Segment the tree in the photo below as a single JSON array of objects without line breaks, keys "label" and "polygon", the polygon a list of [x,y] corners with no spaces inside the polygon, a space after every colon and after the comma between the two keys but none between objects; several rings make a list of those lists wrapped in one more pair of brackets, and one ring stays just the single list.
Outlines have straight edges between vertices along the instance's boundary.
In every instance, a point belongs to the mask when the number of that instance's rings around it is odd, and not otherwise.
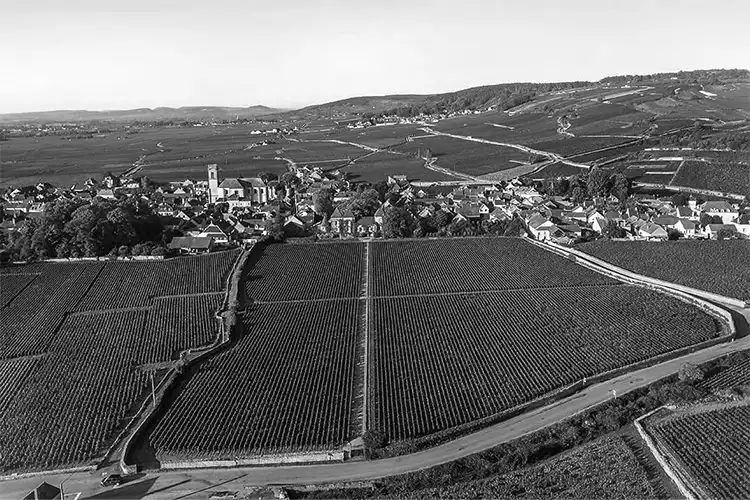
[{"label": "tree", "polygon": [[671,201],[674,206],[676,207],[680,207],[688,205],[689,197],[687,194],[683,193],[676,193],[671,197]]},{"label": "tree", "polygon": [[279,213],[273,217],[265,222],[264,227],[268,234],[268,237],[278,242],[285,240],[284,225],[285,221],[283,216]]},{"label": "tree", "polygon": [[352,197],[341,205],[341,211],[348,209],[352,211],[356,219],[357,219],[374,215],[375,211],[380,207],[379,195],[377,191],[373,189],[366,189]]},{"label": "tree", "polygon": [[699,220],[700,225],[703,229],[710,224],[722,224],[722,219],[718,216],[711,216],[705,213],[702,213]]},{"label": "tree", "polygon": [[522,219],[516,215],[509,223],[505,231],[504,236],[521,236],[526,234],[526,228],[524,223]]},{"label": "tree", "polygon": [[602,236],[609,239],[616,238],[623,238],[627,235],[625,229],[621,227],[614,222],[610,221],[606,225],[602,230]]},{"label": "tree", "polygon": [[320,190],[313,194],[314,211],[319,215],[326,215],[330,216],[334,209],[333,204],[333,198],[334,194],[331,189],[325,188]]},{"label": "tree", "polygon": [[725,228],[721,228],[717,233],[717,240],[726,240],[733,239],[737,238],[738,234],[737,232],[730,229]]},{"label": "tree", "polygon": [[628,179],[625,175],[621,173],[617,173],[611,178],[612,183],[612,187],[609,192],[618,199],[622,204],[626,200],[629,194],[630,190],[630,184]]},{"label": "tree", "polygon": [[382,233],[385,238],[396,238],[407,237],[412,234],[412,226],[413,218],[409,211],[401,207],[390,207],[385,210],[382,226]]},{"label": "tree", "polygon": [[691,363],[684,363],[679,370],[678,376],[680,381],[687,383],[692,385],[704,379],[704,374],[701,368]]},{"label": "tree", "polygon": [[609,175],[598,166],[594,165],[589,171],[587,182],[587,189],[589,196],[602,196],[607,192],[607,188],[609,181]]}]

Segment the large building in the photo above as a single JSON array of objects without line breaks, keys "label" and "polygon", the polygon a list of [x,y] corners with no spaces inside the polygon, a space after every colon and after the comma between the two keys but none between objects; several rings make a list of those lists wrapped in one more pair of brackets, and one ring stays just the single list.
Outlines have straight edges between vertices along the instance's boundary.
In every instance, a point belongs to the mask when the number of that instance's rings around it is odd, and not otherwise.
[{"label": "large building", "polygon": [[246,206],[252,204],[263,204],[276,199],[276,195],[275,190],[261,179],[256,177],[248,178],[227,178],[223,180],[219,180],[219,167],[215,164],[210,164],[208,167],[209,197],[209,202],[214,203],[221,201],[227,202],[232,206]]}]

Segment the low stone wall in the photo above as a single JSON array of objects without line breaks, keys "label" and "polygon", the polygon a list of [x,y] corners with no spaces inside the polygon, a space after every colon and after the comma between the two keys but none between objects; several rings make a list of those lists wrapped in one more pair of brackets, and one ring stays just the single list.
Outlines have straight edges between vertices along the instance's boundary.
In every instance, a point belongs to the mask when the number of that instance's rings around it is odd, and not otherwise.
[{"label": "low stone wall", "polygon": [[642,424],[642,422],[657,413],[670,407],[662,406],[640,417],[634,421],[634,426],[654,457],[665,472],[675,484],[683,496],[688,500],[697,500],[698,497],[690,486],[689,487],[683,479],[683,474],[678,472],[670,463],[670,460],[662,453],[662,449],[648,433]]},{"label": "low stone wall", "polygon": [[[128,457],[133,445],[149,425],[161,407],[167,392],[181,375],[187,370],[189,366],[219,351],[225,347],[231,336],[223,317],[220,313],[217,317],[221,322],[221,332],[210,346],[199,348],[191,348],[182,352],[180,358],[160,382],[155,391],[156,405],[151,404],[151,397],[145,400],[140,410],[133,418],[116,442],[117,443],[127,431],[131,432],[124,442],[120,459],[120,466],[123,472],[129,474],[137,472],[137,464],[128,464]],[[222,309],[226,307],[232,308],[232,294],[237,294],[239,290],[239,277],[241,277],[242,267],[251,249],[241,252],[234,264],[227,281],[227,286]]]},{"label": "low stone wall", "polygon": [[567,248],[551,242],[543,243],[528,239],[528,241],[535,245],[567,258],[573,257],[579,265],[626,283],[640,286],[664,293],[672,296],[697,307],[719,320],[727,330],[727,335],[734,337],[736,330],[733,318],[729,312],[699,297],[705,298],[739,308],[744,308],[745,302],[738,300],[691,288],[637,274],[588,255],[578,250]]},{"label": "low stone wall", "polygon": [[93,471],[97,469],[97,465],[85,466],[68,468],[47,470],[33,472],[12,474],[10,475],[0,475],[0,481],[5,481],[23,479],[41,476],[46,476],[60,474],[69,474]]},{"label": "low stone wall", "polygon": [[161,461],[161,469],[190,469],[213,468],[223,468],[264,465],[299,464],[343,461],[345,457],[344,452],[340,450],[323,451],[289,454],[273,454],[244,458],[239,458],[232,460],[205,460]]}]

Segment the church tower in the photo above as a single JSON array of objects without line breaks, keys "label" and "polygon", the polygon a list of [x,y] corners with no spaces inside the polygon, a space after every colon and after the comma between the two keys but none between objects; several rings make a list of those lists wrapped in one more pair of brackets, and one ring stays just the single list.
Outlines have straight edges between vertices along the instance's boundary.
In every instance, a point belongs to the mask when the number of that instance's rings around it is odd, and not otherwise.
[{"label": "church tower", "polygon": [[219,197],[218,188],[219,183],[218,174],[219,169],[217,164],[210,164],[207,166],[208,172],[209,201],[209,203],[215,203]]}]

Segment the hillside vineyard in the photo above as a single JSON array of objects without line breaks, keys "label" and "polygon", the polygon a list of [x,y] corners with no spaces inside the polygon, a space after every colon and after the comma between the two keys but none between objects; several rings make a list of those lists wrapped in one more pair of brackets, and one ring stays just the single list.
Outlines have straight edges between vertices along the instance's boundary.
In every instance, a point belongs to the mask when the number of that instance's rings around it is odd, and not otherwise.
[{"label": "hillside vineyard", "polygon": [[[718,336],[721,329],[713,318],[687,303],[605,277],[517,238],[466,238],[435,240],[256,245],[245,264],[240,285],[246,304],[241,313],[242,333],[216,354],[182,372],[137,446],[151,450],[158,460],[219,459],[340,449],[368,429],[383,430],[392,442],[434,436],[493,418],[505,411],[578,381]],[[221,331],[215,313],[221,307],[228,274],[239,250],[163,261],[25,265],[2,269],[2,323],[0,437],[0,467],[7,471],[86,464],[101,456],[140,404],[150,395],[150,379],[144,367],[176,359],[180,350],[212,343]]]}]

